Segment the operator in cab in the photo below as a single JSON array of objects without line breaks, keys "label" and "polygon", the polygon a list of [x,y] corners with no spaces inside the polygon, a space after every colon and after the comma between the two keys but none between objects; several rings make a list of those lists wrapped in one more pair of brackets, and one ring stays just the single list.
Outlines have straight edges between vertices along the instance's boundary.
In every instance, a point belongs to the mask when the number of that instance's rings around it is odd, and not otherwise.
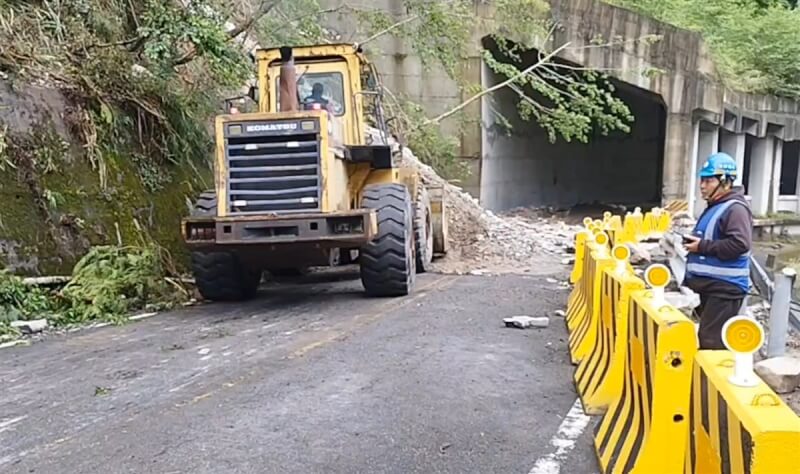
[{"label": "operator in cab", "polygon": [[320,104],[323,109],[328,109],[329,104],[328,100],[323,97],[324,88],[322,84],[317,82],[312,85],[312,91],[310,95],[304,99],[304,103],[306,106],[306,108],[310,108],[314,104]]},{"label": "operator in cab", "polygon": [[744,299],[750,288],[750,262],[753,221],[751,209],[740,186],[733,186],[737,176],[737,165],[732,157],[724,153],[715,153],[708,157],[699,174],[701,195],[707,202],[707,207],[699,218],[691,236],[684,236],[684,246],[688,252],[686,272],[684,285],[699,294],[702,303],[696,310],[700,320],[698,334],[700,349],[725,349],[722,338],[722,328],[727,321],[741,312]]}]

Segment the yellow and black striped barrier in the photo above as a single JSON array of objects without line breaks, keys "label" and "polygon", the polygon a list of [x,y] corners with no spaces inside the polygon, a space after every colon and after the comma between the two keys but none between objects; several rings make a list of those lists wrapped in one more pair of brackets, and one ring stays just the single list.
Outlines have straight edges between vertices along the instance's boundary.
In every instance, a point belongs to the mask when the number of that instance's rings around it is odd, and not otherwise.
[{"label": "yellow and black striped barrier", "polygon": [[644,282],[633,274],[628,262],[630,250],[625,245],[617,245],[611,250],[616,266],[603,269],[600,288],[600,307],[593,347],[589,351],[589,355],[581,360],[575,373],[575,384],[585,412],[589,414],[602,414],[612,402],[618,398],[622,389],[627,329],[628,309],[631,293],[645,288]]},{"label": "yellow and black striped barrier", "polygon": [[[568,329],[571,334],[583,319],[586,313],[588,305],[588,297],[592,287],[591,283],[595,277],[594,269],[594,265],[592,254],[594,249],[607,240],[607,236],[602,232],[597,235],[593,234],[586,237],[580,258],[581,269],[579,273],[580,274],[572,293],[569,297],[566,320]],[[576,265],[579,264],[576,257]]]},{"label": "yellow and black striped barrier", "polygon": [[[800,474],[800,463],[792,456],[800,447],[800,419],[752,372],[752,354],[763,342],[763,330],[760,339],[747,330],[757,324],[747,317],[734,318],[726,325],[724,337],[729,351],[697,351],[695,324],[663,299],[664,287],[671,277],[664,265],[652,265],[645,274],[650,290],[645,290],[643,281],[636,277],[627,261],[629,255],[628,244],[658,237],[672,227],[670,209],[655,208],[643,215],[639,209],[620,220],[606,214],[602,220],[584,220],[586,230],[576,238],[576,260],[571,277],[574,287],[568,301],[567,321],[570,356],[577,367],[573,378],[586,414],[603,414],[594,432],[594,445],[603,474],[618,473],[781,473]],[[609,234],[614,244],[609,256]]]},{"label": "yellow and black striped barrier", "polygon": [[693,370],[686,469],[687,474],[743,473],[758,474],[800,474],[800,463],[795,456],[800,448],[800,419],[752,370],[752,354],[764,343],[763,331],[758,323],[747,317],[737,317],[726,323],[724,339],[731,351],[701,351],[697,353]]},{"label": "yellow and black striped barrier", "polygon": [[584,258],[584,275],[581,281],[583,285],[583,305],[574,305],[574,312],[567,312],[567,326],[572,329],[569,335],[568,342],[572,362],[576,364],[590,351],[596,334],[591,330],[596,326],[600,308],[600,292],[601,276],[603,268],[612,263],[611,257],[608,251],[608,238],[605,233],[601,232],[595,236],[594,242],[588,244]]},{"label": "yellow and black striped barrier", "polygon": [[663,300],[663,287],[669,282],[669,271],[663,265],[652,265],[646,273],[646,278],[653,289],[633,293],[628,313],[628,332],[621,394],[609,407],[596,429],[594,439],[598,459],[603,473],[680,473],[684,467],[687,442],[692,359],[697,351],[695,326],[687,317]]},{"label": "yellow and black striped barrier", "polygon": [[572,281],[574,286],[568,298],[567,307],[566,324],[569,332],[572,330],[571,324],[586,310],[586,303],[585,278],[583,278],[585,271],[588,239],[593,239],[593,236],[588,237],[584,236],[582,240],[578,240],[576,246],[576,261],[573,270],[574,281]]},{"label": "yellow and black striped barrier", "polygon": [[576,234],[575,241],[575,260],[570,277],[570,283],[575,284],[580,280],[583,269],[583,262],[587,240],[593,240],[593,235],[589,229],[584,229]]},{"label": "yellow and black striped barrier", "polygon": [[685,200],[672,200],[667,202],[663,209],[673,214],[680,212],[688,212],[689,208],[688,202]]}]

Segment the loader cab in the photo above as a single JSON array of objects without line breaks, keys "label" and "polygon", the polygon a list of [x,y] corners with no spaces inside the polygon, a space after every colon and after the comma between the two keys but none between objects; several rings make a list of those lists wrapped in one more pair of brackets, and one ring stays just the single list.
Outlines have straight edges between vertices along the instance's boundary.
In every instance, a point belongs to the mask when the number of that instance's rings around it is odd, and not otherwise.
[{"label": "loader cab", "polygon": [[[363,98],[361,91],[361,70],[363,58],[349,45],[322,45],[294,48],[292,52],[294,57],[297,80],[298,100],[301,112],[307,110],[326,110],[329,114],[329,120],[342,129],[343,139],[346,144],[353,145],[362,144],[364,139]],[[278,48],[257,51],[259,82],[259,108],[261,112],[274,113],[280,110],[279,87],[281,60]]]}]

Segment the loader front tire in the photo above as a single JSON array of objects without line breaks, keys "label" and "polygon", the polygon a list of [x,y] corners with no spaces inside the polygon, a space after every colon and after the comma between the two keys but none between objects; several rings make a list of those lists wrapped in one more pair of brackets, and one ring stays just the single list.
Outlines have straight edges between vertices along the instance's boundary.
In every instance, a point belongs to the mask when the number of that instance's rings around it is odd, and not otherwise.
[{"label": "loader front tire", "polygon": [[[236,253],[225,251],[192,251],[191,256],[191,265],[197,288],[204,299],[215,301],[239,301],[252,298],[256,294],[262,273],[260,269],[255,269],[244,265]],[[207,190],[202,192],[195,203],[191,213],[193,217],[215,216],[217,209],[217,198],[214,190]]]},{"label": "loader front tire", "polygon": [[192,269],[198,290],[204,299],[215,301],[239,301],[251,299],[255,296],[261,279],[261,271],[243,265],[238,256],[234,252],[220,251],[212,251],[208,252],[196,251],[191,254]]},{"label": "loader front tire", "polygon": [[361,278],[366,293],[370,296],[405,296],[411,292],[415,283],[416,261],[414,246],[413,208],[411,196],[406,185],[394,183],[385,183],[365,186],[361,203],[363,208],[376,210],[378,229],[373,240],[362,246],[359,259]]}]

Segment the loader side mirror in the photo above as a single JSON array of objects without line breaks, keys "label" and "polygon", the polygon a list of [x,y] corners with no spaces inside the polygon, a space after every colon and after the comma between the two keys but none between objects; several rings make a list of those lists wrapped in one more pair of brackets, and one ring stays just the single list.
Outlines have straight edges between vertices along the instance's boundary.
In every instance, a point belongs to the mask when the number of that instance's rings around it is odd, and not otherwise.
[{"label": "loader side mirror", "polygon": [[254,102],[258,103],[259,101],[259,91],[257,86],[250,86],[248,90],[248,97],[250,97]]},{"label": "loader side mirror", "polygon": [[368,74],[366,79],[366,83],[368,90],[375,90],[377,87],[377,82],[375,76],[372,74]]}]

